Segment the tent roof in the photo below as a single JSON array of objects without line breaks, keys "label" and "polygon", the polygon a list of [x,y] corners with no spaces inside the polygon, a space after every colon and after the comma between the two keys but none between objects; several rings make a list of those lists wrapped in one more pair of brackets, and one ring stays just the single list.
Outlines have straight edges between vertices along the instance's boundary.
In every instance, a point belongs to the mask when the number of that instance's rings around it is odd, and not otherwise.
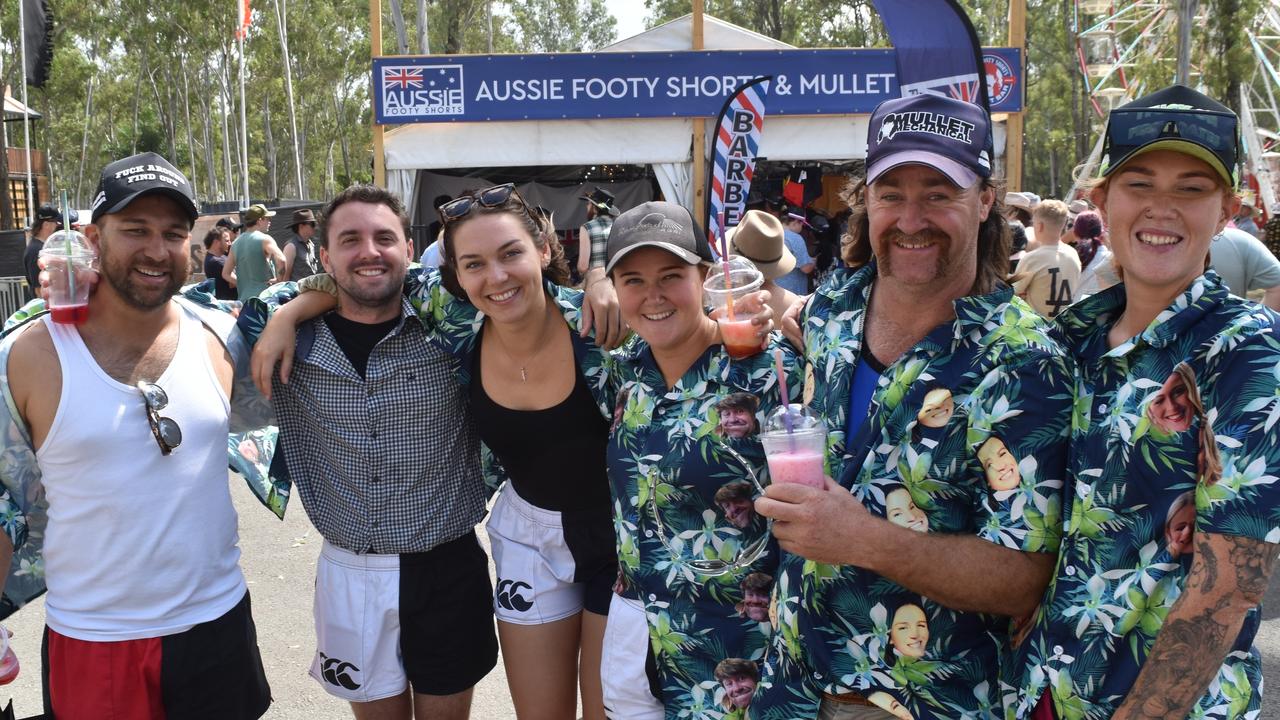
[{"label": "tent roof", "polygon": [[42,117],[40,113],[30,108],[17,99],[10,94],[10,88],[6,86],[3,101],[3,118],[5,121],[16,120],[21,120],[24,114],[33,119],[38,119]]},{"label": "tent roof", "polygon": [[[693,30],[693,19],[691,13],[600,49],[605,52],[685,51],[692,48]],[[795,49],[791,45],[708,15],[704,15],[704,48],[718,50],[750,50]]]}]

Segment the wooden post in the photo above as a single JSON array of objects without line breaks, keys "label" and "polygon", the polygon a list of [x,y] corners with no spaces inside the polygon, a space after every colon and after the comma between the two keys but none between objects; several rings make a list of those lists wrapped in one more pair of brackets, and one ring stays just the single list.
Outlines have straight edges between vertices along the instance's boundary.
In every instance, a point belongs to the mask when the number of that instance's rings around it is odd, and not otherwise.
[{"label": "wooden post", "polygon": [[[692,124],[692,160],[693,206],[691,210],[694,219],[700,224],[704,223],[706,216],[706,158],[705,138],[706,134],[706,118],[695,117]],[[704,36],[703,24],[704,0],[693,0],[692,29],[692,50],[703,50]]]},{"label": "wooden post", "polygon": [[[1022,185],[1023,159],[1024,111],[1009,113],[1006,124],[1005,171],[1007,191],[1020,192]],[[1026,0],[1010,0],[1009,13],[1009,45],[1020,49],[1021,53],[1019,78],[1020,86],[1016,89],[1022,94],[1024,105],[1027,99],[1025,84],[1026,70]]]},{"label": "wooden post", "polygon": [[[386,181],[383,128],[374,117],[372,127],[374,184],[385,189]],[[370,0],[370,41],[372,58],[379,58],[382,54],[381,0]]]}]

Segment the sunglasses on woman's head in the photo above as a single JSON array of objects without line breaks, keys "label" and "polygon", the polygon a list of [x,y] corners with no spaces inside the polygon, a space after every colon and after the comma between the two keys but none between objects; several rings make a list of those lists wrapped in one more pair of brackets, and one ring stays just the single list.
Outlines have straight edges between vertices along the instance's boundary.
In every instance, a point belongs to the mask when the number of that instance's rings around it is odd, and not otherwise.
[{"label": "sunglasses on woman's head", "polygon": [[439,211],[445,223],[457,221],[466,217],[477,207],[494,208],[503,206],[514,196],[526,215],[532,216],[529,206],[516,190],[513,183],[507,183],[489,188],[457,198],[440,206]]}]

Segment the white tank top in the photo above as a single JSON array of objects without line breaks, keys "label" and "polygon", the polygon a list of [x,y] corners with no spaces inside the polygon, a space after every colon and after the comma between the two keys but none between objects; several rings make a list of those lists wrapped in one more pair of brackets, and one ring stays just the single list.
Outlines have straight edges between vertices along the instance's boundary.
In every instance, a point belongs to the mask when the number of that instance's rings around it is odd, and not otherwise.
[{"label": "white tank top", "polygon": [[117,641],[170,635],[217,618],[232,609],[247,591],[239,563],[237,517],[230,497],[227,454],[229,401],[213,370],[201,322],[183,308],[176,354],[157,382],[166,392],[170,403],[160,414],[179,423],[183,443],[168,456],[163,456],[151,430],[141,391],[110,378],[97,364],[75,327],[45,321],[58,355],[62,373],[62,389],[57,413],[37,457],[49,506],[44,551],[48,625],[65,636],[88,641]]}]

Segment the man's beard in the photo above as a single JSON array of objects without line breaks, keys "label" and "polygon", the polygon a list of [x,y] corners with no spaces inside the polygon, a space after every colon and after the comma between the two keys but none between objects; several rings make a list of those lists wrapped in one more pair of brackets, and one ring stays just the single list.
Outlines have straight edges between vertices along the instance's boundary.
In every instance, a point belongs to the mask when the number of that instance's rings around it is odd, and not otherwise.
[{"label": "man's beard", "polygon": [[335,282],[344,294],[357,304],[367,309],[381,309],[393,304],[398,305],[408,268],[386,267],[387,273],[383,277],[386,283],[383,287],[360,286],[354,279],[358,270],[374,267],[385,267],[380,265],[366,265],[333,275]]},{"label": "man's beard", "polygon": [[948,252],[951,242],[950,238],[944,233],[934,230],[926,230],[912,234],[907,234],[897,230],[893,230],[885,235],[880,244],[883,251],[876,254],[877,270],[878,275],[882,277],[893,277],[894,271],[890,257],[892,248],[897,241],[904,241],[910,243],[916,241],[930,241],[939,247],[934,273],[934,279],[945,277],[950,269],[951,260]]},{"label": "man's beard", "polygon": [[169,267],[169,284],[160,291],[140,288],[133,278],[132,271],[133,262],[117,262],[112,256],[107,243],[102,243],[101,274],[126,304],[140,310],[152,310],[168,303],[172,297],[180,291],[186,279],[187,273],[174,264]]}]

